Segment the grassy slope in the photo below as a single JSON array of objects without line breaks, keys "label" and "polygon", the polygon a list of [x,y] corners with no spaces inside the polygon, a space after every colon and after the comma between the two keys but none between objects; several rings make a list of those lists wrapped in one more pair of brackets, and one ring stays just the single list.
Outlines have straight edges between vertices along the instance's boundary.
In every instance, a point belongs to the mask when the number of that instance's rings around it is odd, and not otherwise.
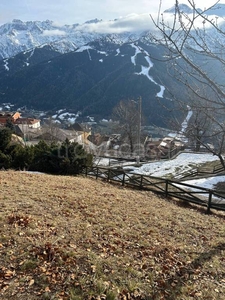
[{"label": "grassy slope", "polygon": [[182,207],[175,201],[162,199],[150,192],[132,190],[81,177],[63,177],[8,171],[1,171],[0,176],[1,193],[0,201],[0,299],[7,299],[134,299],[224,299],[225,287],[225,239],[224,213],[205,214],[193,207]]}]

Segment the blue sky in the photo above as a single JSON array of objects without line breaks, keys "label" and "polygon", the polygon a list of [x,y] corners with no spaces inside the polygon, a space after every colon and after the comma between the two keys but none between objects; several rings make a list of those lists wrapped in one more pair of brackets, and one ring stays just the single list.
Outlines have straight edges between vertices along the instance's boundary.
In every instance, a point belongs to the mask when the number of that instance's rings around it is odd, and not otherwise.
[{"label": "blue sky", "polygon": [[[33,21],[38,20],[42,21],[48,19],[63,24],[68,24],[83,23],[88,20],[96,18],[106,20],[111,20],[133,14],[139,15],[140,14],[157,14],[161,2],[161,9],[162,11],[173,6],[176,0],[0,0],[0,25],[5,23],[10,22],[14,19],[19,19],[23,21]],[[217,0],[195,0],[196,6],[203,9],[215,3]],[[188,4],[188,0],[180,0],[179,3],[184,3]],[[221,3],[225,3],[225,0],[221,1]]]}]

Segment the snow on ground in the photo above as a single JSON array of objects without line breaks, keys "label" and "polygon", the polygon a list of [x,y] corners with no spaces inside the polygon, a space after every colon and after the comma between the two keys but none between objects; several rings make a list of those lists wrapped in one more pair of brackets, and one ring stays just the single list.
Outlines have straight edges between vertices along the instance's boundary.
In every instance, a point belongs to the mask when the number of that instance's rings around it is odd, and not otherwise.
[{"label": "snow on ground", "polygon": [[[218,157],[210,154],[182,153],[174,159],[169,160],[165,161],[161,161],[145,164],[139,168],[135,168],[134,172],[136,173],[158,177],[164,177],[170,174],[176,175],[178,171],[180,175],[184,171],[192,170],[194,166],[196,168],[202,163],[207,162],[214,161],[218,160]],[[214,189],[216,184],[219,182],[225,182],[225,176],[214,176],[206,178],[195,179],[184,181],[182,182],[184,183],[196,186],[197,187],[201,187],[209,189]]]},{"label": "snow on ground", "polygon": [[198,167],[199,164],[206,162],[218,160],[218,157],[211,154],[201,154],[191,153],[187,152],[189,153],[182,153],[175,158],[170,160],[164,160],[152,162],[145,164],[138,168],[135,168],[134,171],[136,173],[145,175],[149,175],[157,177],[165,177],[165,176],[170,174],[175,175],[179,172],[180,173],[188,171],[193,169],[193,167]]},{"label": "snow on ground", "polygon": [[135,47],[135,54],[131,57],[131,61],[136,67],[136,57],[138,53],[141,53],[140,49],[134,44],[132,43],[131,45],[134,49]]},{"label": "snow on ground", "polygon": [[[135,162],[124,162],[126,163],[119,162],[115,164],[116,160],[111,159],[111,163],[115,166],[122,166],[125,171],[128,170],[133,173],[147,175],[157,177],[165,177],[168,175],[174,175],[181,174],[184,172],[190,171],[194,168],[205,162],[215,161],[219,158],[210,153],[202,154],[191,153],[182,153],[175,158],[170,160],[165,160],[150,162],[143,165],[139,167],[134,166]],[[219,182],[225,182],[225,176],[212,176],[212,177],[182,181],[185,183],[192,185],[209,189],[214,189],[216,184]],[[110,158],[99,158],[96,162],[98,166],[110,166]]]},{"label": "snow on ground", "polygon": [[183,134],[186,130],[188,125],[188,123],[193,113],[190,106],[187,106],[188,110],[188,113],[185,119],[181,125],[182,128],[181,131]]},{"label": "snow on ground", "polygon": [[225,182],[225,176],[216,176],[212,177],[204,178],[200,179],[196,179],[185,181],[184,182],[184,183],[192,185],[194,185],[205,188],[210,189],[214,189],[216,184],[219,182]]},{"label": "snow on ground", "polygon": [[[218,157],[210,153],[199,154],[188,152],[186,153],[182,153],[175,158],[170,160],[165,160],[150,162],[143,165],[139,167],[135,167],[135,162],[122,162],[114,160],[107,158],[101,158],[95,163],[99,166],[108,166],[112,163],[114,167],[123,167],[124,171],[130,174],[141,174],[149,176],[165,178],[168,175],[173,175],[182,174],[182,172],[186,172],[196,167],[205,162],[218,161]],[[191,180],[182,181],[181,189],[185,189],[183,183],[191,186],[186,186],[186,189],[195,193],[196,196],[200,196],[202,200],[208,201],[209,195],[202,192],[201,188],[215,190],[216,184],[220,182],[225,182],[225,175],[219,175],[215,176],[207,177],[199,179],[194,178]],[[225,200],[224,197],[213,194],[212,197],[212,203],[217,203],[224,204]],[[119,180],[120,174],[113,179]],[[175,184],[179,187],[179,183]]]},{"label": "snow on ground", "polygon": [[80,114],[80,112],[76,113],[77,114],[67,112],[66,113],[63,109],[56,112],[58,113],[54,115],[53,114],[52,119],[56,119],[57,118],[63,121],[64,120],[65,120],[72,124],[73,122],[74,124],[77,118]]}]

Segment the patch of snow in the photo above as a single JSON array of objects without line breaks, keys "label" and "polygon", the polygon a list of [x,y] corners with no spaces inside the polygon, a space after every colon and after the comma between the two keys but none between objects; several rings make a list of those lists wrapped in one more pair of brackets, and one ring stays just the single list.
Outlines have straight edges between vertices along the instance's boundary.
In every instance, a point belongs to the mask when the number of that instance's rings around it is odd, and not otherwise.
[{"label": "patch of snow", "polygon": [[8,62],[8,60],[4,60],[4,64],[5,62],[4,66],[7,71],[9,71]]},{"label": "patch of snow", "polygon": [[107,52],[103,51],[101,51],[97,50],[97,52],[106,56],[108,56]]},{"label": "patch of snow", "polygon": [[160,87],[160,91],[161,92],[157,93],[157,97],[162,98],[163,98],[164,93],[165,89],[165,87],[161,85],[159,85]]},{"label": "patch of snow", "polygon": [[[201,193],[201,189],[199,188],[203,188],[211,190],[215,190],[216,184],[220,182],[225,182],[225,178],[224,174],[223,176],[214,176],[206,178],[196,179],[189,180],[185,181],[182,182],[191,186],[186,187],[187,189],[196,193],[202,197],[203,199],[205,198],[208,202],[208,195]],[[212,203],[219,203],[223,204],[225,203],[225,199],[214,194],[212,194],[212,200],[211,198]],[[176,186],[179,186],[179,184],[176,184]]]},{"label": "patch of snow", "polygon": [[196,186],[205,188],[210,189],[214,189],[217,183],[220,182],[225,182],[225,176],[213,176],[215,177],[210,177],[206,178],[196,179],[184,181],[184,183],[192,185],[196,185]]},{"label": "patch of snow", "polygon": [[131,61],[136,67],[136,57],[138,53],[141,53],[140,49],[134,44],[132,43],[131,45],[134,49],[135,47],[135,54],[131,57]]},{"label": "patch of snow", "polygon": [[120,54],[120,49],[118,49],[120,48],[116,49],[116,56]]},{"label": "patch of snow", "polygon": [[188,123],[193,113],[191,110],[190,106],[187,105],[188,111],[188,113],[185,119],[181,125],[182,128],[181,131],[183,133],[186,131]]},{"label": "patch of snow", "polygon": [[152,162],[145,164],[138,168],[134,168],[132,173],[136,173],[145,175],[149,175],[157,177],[164,177],[171,174],[176,175],[179,169],[179,173],[182,173],[182,171],[188,171],[193,169],[193,165],[197,166],[196,167],[200,164],[205,162],[214,161],[218,160],[218,157],[213,155],[214,154],[206,154],[186,153],[182,153],[179,155],[174,159],[164,161],[160,161]]},{"label": "patch of snow", "polygon": [[59,115],[58,114],[58,118],[62,120],[66,119],[69,115],[68,113],[63,113]]},{"label": "patch of snow", "polygon": [[88,48],[87,50],[90,62],[92,59]]},{"label": "patch of snow", "polygon": [[165,89],[165,87],[161,85],[158,84],[149,74],[150,69],[153,67],[153,64],[150,58],[148,52],[144,50],[132,43],[131,45],[134,49],[135,47],[135,54],[131,57],[131,61],[136,67],[136,58],[137,54],[141,53],[145,53],[145,59],[148,65],[147,67],[145,66],[141,66],[142,69],[141,70],[138,74],[137,71],[135,74],[139,75],[143,75],[147,77],[149,80],[155,84],[160,87],[160,92],[158,92],[156,96],[160,98],[164,98],[163,97]]},{"label": "patch of snow", "polygon": [[61,109],[55,112],[59,114],[62,113],[64,110],[65,112],[65,109]]},{"label": "patch of snow", "polygon": [[68,120],[68,122],[72,124],[75,123],[77,117],[70,117],[66,120]]},{"label": "patch of snow", "polygon": [[92,49],[92,47],[88,46],[83,46],[79,48],[74,52],[81,52],[86,51],[90,49]]},{"label": "patch of snow", "polygon": [[176,133],[169,133],[168,136],[173,138],[177,138],[175,139],[182,141],[183,143],[187,143],[188,141],[188,140],[185,136],[184,134],[187,128],[188,124],[189,121],[193,113],[191,110],[190,106],[187,105],[188,111],[188,113],[185,119],[182,123],[181,125],[181,129],[180,132]]},{"label": "patch of snow", "polygon": [[40,174],[41,175],[46,174],[46,173],[35,171],[19,171],[23,173],[36,174]]},{"label": "patch of snow", "polygon": [[108,158],[95,158],[93,162],[95,163],[93,164],[104,166],[109,166],[110,159]]},{"label": "patch of snow", "polygon": [[87,116],[87,117],[91,122],[95,122],[94,117]]},{"label": "patch of snow", "polygon": [[54,115],[55,119],[56,117],[63,121],[64,120],[65,120],[72,124],[73,123],[75,122],[80,113],[79,111],[77,114],[72,114],[67,112],[63,112],[65,113],[62,113],[58,115]]}]

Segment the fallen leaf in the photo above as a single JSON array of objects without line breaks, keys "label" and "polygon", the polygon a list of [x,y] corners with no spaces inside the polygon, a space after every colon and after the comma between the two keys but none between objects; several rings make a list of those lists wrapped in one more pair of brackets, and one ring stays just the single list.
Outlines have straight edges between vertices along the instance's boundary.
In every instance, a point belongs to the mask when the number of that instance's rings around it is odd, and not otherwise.
[{"label": "fallen leaf", "polygon": [[32,286],[34,283],[34,279],[31,279],[29,283],[29,286]]}]

